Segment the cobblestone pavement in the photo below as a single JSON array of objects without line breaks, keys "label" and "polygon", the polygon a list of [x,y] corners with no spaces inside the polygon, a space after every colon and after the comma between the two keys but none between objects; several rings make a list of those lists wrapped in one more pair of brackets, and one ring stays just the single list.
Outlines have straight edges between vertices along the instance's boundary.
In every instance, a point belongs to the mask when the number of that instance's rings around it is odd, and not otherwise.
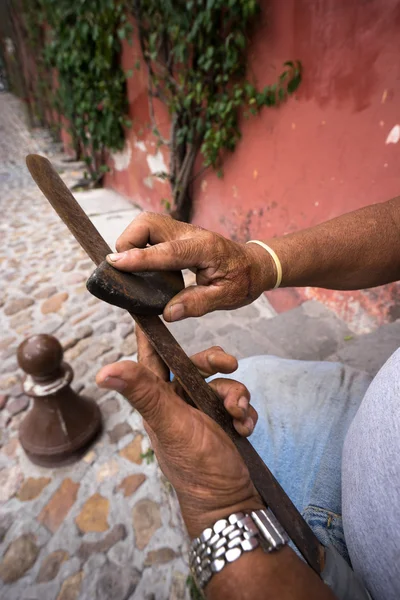
[{"label": "cobblestone pavement", "polygon": [[[0,597],[9,600],[143,600],[183,599],[188,597],[186,537],[174,493],[155,462],[148,463],[142,457],[149,445],[139,415],[117,394],[96,388],[94,376],[101,365],[135,355],[136,345],[131,318],[121,310],[102,303],[88,294],[84,284],[93,266],[31,180],[23,159],[28,152],[42,152],[55,163],[67,184],[71,187],[82,175],[81,165],[68,163],[44,131],[28,132],[19,102],[9,94],[0,93],[0,262],[2,293],[0,300],[0,445]],[[18,441],[18,428],[29,407],[29,400],[22,390],[21,383],[23,375],[16,362],[16,350],[22,339],[34,333],[48,333],[56,335],[65,348],[65,359],[75,370],[74,388],[97,401],[103,415],[104,433],[81,461],[70,466],[52,470],[35,466],[28,461]],[[187,350],[196,351],[222,341],[228,349],[241,355],[260,353],[264,339],[250,338],[245,347],[244,338],[249,325],[274,315],[265,299],[250,306],[237,312],[234,328],[232,314],[219,313],[198,321],[191,320],[175,325],[174,331]],[[110,244],[138,211],[123,199],[95,191],[76,194],[80,202]]]},{"label": "cobblestone pavement", "polygon": [[[0,172],[1,238],[0,259],[1,278],[0,403],[1,452],[0,457],[0,597],[9,600],[57,600],[94,599],[104,600],[186,598],[186,540],[176,501],[172,491],[155,462],[148,464],[141,456],[149,447],[139,416],[120,396],[94,387],[94,375],[102,365],[134,354],[137,348],[130,316],[90,296],[84,286],[93,266],[32,182],[24,164],[26,153],[42,151],[59,165],[62,159],[43,132],[28,133],[19,104],[12,96],[2,93],[0,97]],[[65,346],[65,359],[75,370],[74,387],[98,401],[104,421],[104,433],[81,461],[70,466],[52,470],[35,466],[28,461],[18,441],[18,427],[30,404],[21,387],[22,372],[18,369],[15,355],[18,344],[31,333],[54,333]],[[82,176],[82,170],[65,162],[63,177],[70,186]],[[104,214],[93,217],[106,229]],[[89,194],[81,193],[83,204],[92,202]]]}]

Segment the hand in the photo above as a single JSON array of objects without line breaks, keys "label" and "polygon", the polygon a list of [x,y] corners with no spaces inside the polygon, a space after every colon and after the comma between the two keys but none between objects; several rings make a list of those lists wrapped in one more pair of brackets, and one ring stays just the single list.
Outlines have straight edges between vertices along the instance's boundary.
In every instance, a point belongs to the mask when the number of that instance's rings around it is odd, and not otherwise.
[{"label": "hand", "polygon": [[[218,234],[210,232],[199,227],[177,221],[168,216],[152,213],[143,213],[130,224],[119,238],[116,245],[119,254],[108,255],[107,259],[115,268],[131,272],[191,269],[196,272],[197,285],[188,287],[173,298],[164,309],[164,317],[166,321],[176,321],[187,317],[200,316],[215,310],[238,308],[252,302],[264,291],[274,286],[276,277],[272,260],[264,250],[255,244],[246,245],[231,241]],[[152,246],[146,248],[147,243]]]},{"label": "hand", "polygon": [[[170,384],[163,380],[166,374],[157,356],[140,340],[139,347],[142,361],[151,368],[129,361],[124,361],[103,367],[97,376],[98,386],[120,391],[141,414],[161,468],[175,489],[180,503],[182,514],[190,536],[194,537],[218,519],[238,510],[252,510],[261,508],[263,504],[251,481],[247,468],[234,445],[225,433],[211,418],[185,402],[179,394],[179,387],[176,383]],[[250,398],[247,389],[241,384],[220,378],[211,384],[233,416],[238,432],[245,433],[243,410],[239,405],[240,398]],[[236,360],[215,347],[193,357],[194,364],[207,376],[219,371],[231,372],[236,366]],[[247,413],[256,423],[257,415],[253,408],[248,406]]]},{"label": "hand", "polygon": [[[225,378],[213,379],[209,384],[214,391],[224,402],[224,407],[232,417],[234,427],[239,434],[244,437],[251,435],[258,420],[258,413],[250,404],[250,393],[244,385],[236,381]],[[215,346],[189,357],[205,379],[218,373],[230,374],[234,372],[238,367],[237,359],[233,356],[228,354],[219,346]],[[148,341],[141,329],[137,326],[136,333],[138,345],[138,360],[162,380],[169,382],[170,373],[168,368]],[[170,385],[181,398],[185,399],[185,391],[175,379]]]}]

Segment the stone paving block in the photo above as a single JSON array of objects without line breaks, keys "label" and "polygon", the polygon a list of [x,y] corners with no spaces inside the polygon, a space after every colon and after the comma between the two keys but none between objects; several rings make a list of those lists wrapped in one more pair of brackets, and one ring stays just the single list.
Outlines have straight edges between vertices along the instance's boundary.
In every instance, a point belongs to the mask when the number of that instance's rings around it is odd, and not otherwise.
[{"label": "stone paving block", "polygon": [[273,342],[270,338],[264,337],[259,334],[260,329],[259,325],[261,320],[259,319],[254,325],[253,329],[245,328],[234,326],[230,323],[219,328],[216,333],[217,338],[211,339],[205,334],[199,337],[199,343],[201,347],[206,347],[213,345],[211,341],[221,346],[224,350],[239,359],[252,356],[267,354],[271,354],[284,357],[285,353],[278,342]]},{"label": "stone paving block", "polygon": [[220,311],[219,318],[213,314],[196,319],[189,319],[168,325],[175,337],[189,355],[196,353],[215,345],[222,346],[225,351],[241,358],[258,354],[273,353],[277,355],[282,355],[279,346],[274,347],[270,340],[264,340],[258,333],[258,324],[261,318],[254,322],[252,329],[241,326],[240,322],[233,321],[227,312]]},{"label": "stone paving block", "polygon": [[342,344],[340,348],[333,354],[326,359],[333,361],[338,361],[355,368],[366,371],[371,375],[375,375],[381,367],[388,359],[400,346],[400,321],[382,326],[372,333],[357,337]]},{"label": "stone paving block", "polygon": [[87,500],[84,504],[81,511],[75,520],[76,524],[82,533],[107,531],[109,528],[108,517],[110,504],[109,500],[98,493],[96,493]]},{"label": "stone paving block", "polygon": [[128,445],[121,449],[119,453],[121,457],[126,459],[131,462],[137,464],[142,464],[142,445],[143,435],[137,435]]},{"label": "stone paving block", "polygon": [[44,477],[36,478],[28,477],[24,482],[18,493],[18,499],[23,502],[27,502],[32,500],[38,497],[42,492],[45,487],[50,483],[51,479]]},{"label": "stone paving block", "polygon": [[146,556],[144,563],[144,566],[147,567],[152,565],[156,565],[168,563],[176,557],[176,553],[172,549],[167,547],[164,547],[159,549],[150,551]]},{"label": "stone paving block", "polygon": [[7,532],[11,526],[13,522],[13,517],[12,513],[8,512],[2,512],[0,515],[0,543],[2,543],[4,539]]},{"label": "stone paving block", "polygon": [[69,295],[67,292],[63,292],[56,294],[47,299],[42,303],[41,310],[42,313],[45,314],[57,312],[60,310],[64,302],[68,299]]},{"label": "stone paving block", "polygon": [[32,534],[24,534],[12,542],[5,553],[0,564],[0,576],[4,583],[11,583],[21,578],[32,566],[35,562],[39,553],[39,549],[36,543],[36,537]]},{"label": "stone paving block", "polygon": [[65,579],[62,585],[60,592],[57,597],[57,600],[77,600],[80,593],[83,576],[83,572],[79,571]]},{"label": "stone paving block", "polygon": [[37,576],[36,581],[37,583],[41,583],[50,581],[54,579],[57,575],[63,562],[69,558],[69,554],[65,551],[59,550],[48,555],[43,561],[40,567],[40,570]]},{"label": "stone paving block", "polygon": [[103,566],[90,574],[90,576],[86,576],[82,588],[82,596],[84,599],[109,600],[128,600],[134,592],[141,578],[139,571],[133,565],[128,569],[123,569],[108,560]]},{"label": "stone paving block", "polygon": [[252,304],[233,311],[216,311],[198,318],[190,318],[179,322],[166,324],[188,354],[192,354],[216,345],[221,346],[227,351],[240,358],[258,354],[273,353],[280,356],[282,351],[277,344],[275,348],[268,340],[265,344],[258,334],[258,324],[261,320],[269,323],[276,313],[263,295]]},{"label": "stone paving block", "polygon": [[21,311],[34,304],[34,300],[30,298],[12,298],[9,302],[4,308],[4,312],[6,316],[11,316]]},{"label": "stone paving block", "polygon": [[5,394],[0,394],[0,410],[2,410],[6,407],[9,396]]},{"label": "stone paving block", "polygon": [[39,522],[43,523],[51,532],[55,532],[64,520],[69,511],[75,503],[80,484],[73,481],[69,478],[66,478],[61,484],[48,503],[41,512],[38,518]]},{"label": "stone paving block", "polygon": [[0,502],[5,502],[11,498],[16,494],[20,487],[24,478],[19,466],[20,465],[12,465],[9,469],[5,468],[0,470]]},{"label": "stone paving block", "polygon": [[125,539],[127,534],[125,526],[122,524],[118,524],[113,527],[102,539],[95,542],[83,542],[79,548],[77,554],[78,557],[86,561],[92,554],[99,553],[106,553],[118,542]]},{"label": "stone paving block", "polygon": [[147,499],[143,499],[136,503],[132,511],[132,518],[135,535],[135,539],[136,547],[140,550],[144,549],[147,545],[155,532],[162,526],[160,508],[153,500]]},{"label": "stone paving block", "polygon": [[344,339],[352,333],[344,322],[339,319],[335,314],[323,305],[315,301],[311,300],[298,307],[280,315],[269,321],[259,320],[257,333],[262,335],[282,349],[284,357],[305,360],[324,360],[331,354],[343,343]]},{"label": "stone paving block", "polygon": [[136,473],[138,474],[133,474],[126,477],[122,480],[116,488],[116,491],[122,490],[124,496],[128,497],[134,494],[139,487],[143,484],[147,477],[142,473]]},{"label": "stone paving block", "polygon": [[120,441],[124,437],[132,433],[132,429],[130,425],[126,422],[120,422],[113,427],[108,433],[109,439],[111,443],[116,443]]}]

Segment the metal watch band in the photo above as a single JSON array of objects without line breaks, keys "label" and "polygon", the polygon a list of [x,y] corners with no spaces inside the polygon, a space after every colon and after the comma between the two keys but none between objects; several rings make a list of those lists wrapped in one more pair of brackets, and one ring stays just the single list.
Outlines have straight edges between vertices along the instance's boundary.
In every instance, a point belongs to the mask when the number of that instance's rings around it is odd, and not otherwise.
[{"label": "metal watch band", "polygon": [[204,530],[201,535],[192,541],[189,556],[190,568],[200,588],[204,588],[211,578],[213,574],[221,571],[227,563],[234,562],[245,552],[253,550],[260,546],[266,552],[270,552],[279,548],[289,541],[288,536],[269,509],[262,509],[245,514],[241,512],[234,513],[225,519],[218,520],[213,526]]}]

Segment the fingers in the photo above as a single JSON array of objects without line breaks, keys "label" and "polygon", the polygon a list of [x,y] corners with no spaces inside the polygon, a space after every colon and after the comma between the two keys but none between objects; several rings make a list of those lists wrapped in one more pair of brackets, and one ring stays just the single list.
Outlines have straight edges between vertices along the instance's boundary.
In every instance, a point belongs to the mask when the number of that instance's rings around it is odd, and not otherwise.
[{"label": "fingers", "polygon": [[186,410],[191,410],[182,399],[178,397],[171,386],[161,380],[147,368],[140,364],[130,361],[123,361],[103,367],[96,376],[96,382],[99,387],[115,390],[123,394],[133,407],[137,409],[157,437],[161,438],[167,432],[172,435],[177,422],[176,415],[178,410],[182,420]]},{"label": "fingers", "polygon": [[258,415],[256,410],[250,405],[248,409],[249,416],[243,421],[239,419],[233,419],[233,424],[236,430],[242,437],[246,437],[250,436],[253,432],[258,419]]},{"label": "fingers", "polygon": [[135,330],[138,346],[138,362],[139,362],[151,371],[158,377],[164,381],[169,381],[169,370],[163,361],[150,343],[141,329],[137,326]]},{"label": "fingers", "polygon": [[199,228],[174,220],[169,216],[156,213],[144,212],[131,222],[118,239],[116,243],[117,252],[122,252],[136,247],[143,248],[148,244],[152,245],[171,240],[187,234],[189,229],[197,230]]},{"label": "fingers", "polygon": [[163,313],[164,319],[168,322],[175,322],[190,317],[197,317],[202,316],[218,308],[222,308],[224,291],[222,287],[216,285],[204,286],[189,286],[177,294],[166,306]]},{"label": "fingers", "polygon": [[250,404],[250,394],[246,387],[239,382],[233,380],[220,378],[212,381],[210,385],[223,401],[226,409],[233,418],[233,425],[240,435],[248,437],[253,431],[258,419],[258,415],[256,411]]},{"label": "fingers", "polygon": [[213,347],[198,353],[190,357],[193,363],[205,378],[216,374],[217,373],[224,373],[228,374],[234,372],[238,367],[237,359],[233,356],[227,353],[219,346],[213,346]]},{"label": "fingers", "polygon": [[190,238],[191,239],[176,240],[160,243],[141,249],[137,247],[120,253],[114,253],[107,256],[107,260],[111,265],[120,270],[132,272],[151,271],[180,270],[186,268],[200,267],[205,257],[206,249],[205,245],[202,239]]}]

